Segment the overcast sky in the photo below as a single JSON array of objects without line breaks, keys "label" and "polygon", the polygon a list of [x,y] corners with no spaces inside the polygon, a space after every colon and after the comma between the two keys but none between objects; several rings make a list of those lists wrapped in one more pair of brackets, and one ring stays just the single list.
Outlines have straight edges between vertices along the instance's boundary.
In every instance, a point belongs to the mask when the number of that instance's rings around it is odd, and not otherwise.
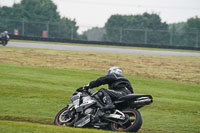
[{"label": "overcast sky", "polygon": [[[159,14],[163,22],[171,23],[175,23],[185,21],[189,18],[197,16],[200,17],[200,0],[53,0],[53,1],[57,6],[61,16],[64,16],[72,19],[76,19],[77,25],[82,26],[90,27],[91,26],[96,26],[103,27],[108,18],[113,14],[132,15],[145,13],[144,12],[152,13],[156,13]],[[7,6],[11,6],[15,2],[19,4],[20,0],[0,0],[0,5],[2,6],[6,5]]]}]

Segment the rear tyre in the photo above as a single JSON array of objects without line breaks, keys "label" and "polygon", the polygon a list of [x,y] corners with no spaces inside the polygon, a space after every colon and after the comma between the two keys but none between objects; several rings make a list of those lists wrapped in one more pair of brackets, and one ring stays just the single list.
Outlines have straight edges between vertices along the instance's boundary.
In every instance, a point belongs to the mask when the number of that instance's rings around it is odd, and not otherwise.
[{"label": "rear tyre", "polygon": [[55,125],[64,126],[74,126],[74,124],[76,120],[77,116],[76,118],[76,113],[74,108],[68,108],[68,106],[64,108],[60,111],[58,113],[55,117],[54,122]]},{"label": "rear tyre", "polygon": [[137,132],[140,128],[142,124],[142,118],[140,112],[136,110],[132,109],[128,109],[123,111],[121,111],[125,114],[126,118],[123,123],[123,121],[119,122],[122,124],[116,123],[111,123],[111,129],[114,131],[129,132]]}]

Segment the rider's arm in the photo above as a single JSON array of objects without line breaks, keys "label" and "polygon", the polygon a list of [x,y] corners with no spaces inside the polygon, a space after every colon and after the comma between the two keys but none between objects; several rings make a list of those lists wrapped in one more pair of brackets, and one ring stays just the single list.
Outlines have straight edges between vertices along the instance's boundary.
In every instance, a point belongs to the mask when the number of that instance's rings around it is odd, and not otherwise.
[{"label": "rider's arm", "polygon": [[92,88],[98,87],[102,85],[109,84],[111,81],[112,83],[113,77],[110,75],[106,75],[106,76],[98,78],[97,80],[92,81],[89,83],[89,87]]}]

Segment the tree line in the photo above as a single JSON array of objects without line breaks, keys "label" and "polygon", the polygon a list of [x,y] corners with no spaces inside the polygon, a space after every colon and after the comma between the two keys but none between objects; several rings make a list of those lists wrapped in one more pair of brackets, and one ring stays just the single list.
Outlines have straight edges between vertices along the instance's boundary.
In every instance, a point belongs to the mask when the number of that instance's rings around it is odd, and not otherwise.
[{"label": "tree line", "polygon": [[[33,36],[38,33],[41,33],[44,29],[51,32],[47,33],[49,37],[57,37],[71,39],[80,39],[100,41],[108,41],[117,42],[132,43],[130,42],[138,43],[167,44],[178,43],[182,44],[186,44],[198,46],[200,43],[200,18],[196,16],[197,17],[190,18],[185,22],[176,23],[172,24],[168,24],[162,21],[159,15],[154,13],[144,13],[140,15],[121,15],[119,14],[113,15],[108,19],[103,28],[95,27],[86,31],[81,34],[78,33],[79,26],[76,25],[76,21],[74,18],[73,20],[65,17],[61,17],[57,10],[57,6],[50,0],[21,0],[21,2],[10,7],[4,6],[0,8],[0,17],[3,19],[0,19],[0,30],[12,29],[16,28],[16,22],[23,21],[25,25],[19,24],[18,29],[23,30],[23,28],[27,29],[25,35]],[[15,19],[15,23],[6,23],[4,20]],[[44,22],[44,24],[38,23],[36,22]],[[30,24],[32,28],[27,28],[30,25]],[[35,22],[34,24],[30,22]]]},{"label": "tree line", "polygon": [[[20,22],[23,20],[27,27],[31,25],[30,31],[26,31],[27,34],[28,32],[30,36],[35,34],[39,32],[40,34],[44,29],[47,30],[51,30],[50,35],[48,36],[60,37],[55,35],[71,36],[72,32],[71,28],[72,30],[73,28],[73,36],[77,36],[78,25],[77,27],[76,22],[76,21],[65,17],[61,17],[59,13],[58,11],[57,13],[57,6],[50,0],[20,0],[22,1],[18,4],[14,4],[11,8],[6,6],[0,7],[0,16],[1,18],[9,21],[14,19],[15,23],[10,23],[6,24],[6,22],[0,21],[0,29],[4,30],[9,29],[10,29],[10,27],[16,28],[16,23],[16,22]],[[48,23],[48,27],[45,25],[47,22]],[[40,24],[42,23],[41,22],[46,23],[44,24]],[[22,29],[21,27],[17,29]]]},{"label": "tree line", "polygon": [[[92,38],[96,38],[97,41],[101,41],[102,38],[105,41],[117,42],[130,43],[135,42],[133,43],[149,44],[168,45],[189,46],[196,47],[200,47],[200,18],[196,16],[197,17],[190,18],[185,22],[176,23],[168,24],[166,22],[162,22],[160,17],[158,14],[152,13],[144,13],[141,15],[113,15],[109,18],[105,24],[106,25],[102,28],[95,27],[83,33],[88,39]],[[101,34],[101,37],[97,36]]]}]

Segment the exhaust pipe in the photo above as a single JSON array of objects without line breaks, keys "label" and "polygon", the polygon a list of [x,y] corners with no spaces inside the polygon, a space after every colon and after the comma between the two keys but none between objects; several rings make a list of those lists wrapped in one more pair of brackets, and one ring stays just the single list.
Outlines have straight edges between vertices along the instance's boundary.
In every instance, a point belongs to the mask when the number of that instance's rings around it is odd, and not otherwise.
[{"label": "exhaust pipe", "polygon": [[153,101],[154,100],[148,97],[141,97],[139,98],[135,101],[134,100],[134,104],[138,105],[137,104],[143,105],[147,105],[152,103]]}]

